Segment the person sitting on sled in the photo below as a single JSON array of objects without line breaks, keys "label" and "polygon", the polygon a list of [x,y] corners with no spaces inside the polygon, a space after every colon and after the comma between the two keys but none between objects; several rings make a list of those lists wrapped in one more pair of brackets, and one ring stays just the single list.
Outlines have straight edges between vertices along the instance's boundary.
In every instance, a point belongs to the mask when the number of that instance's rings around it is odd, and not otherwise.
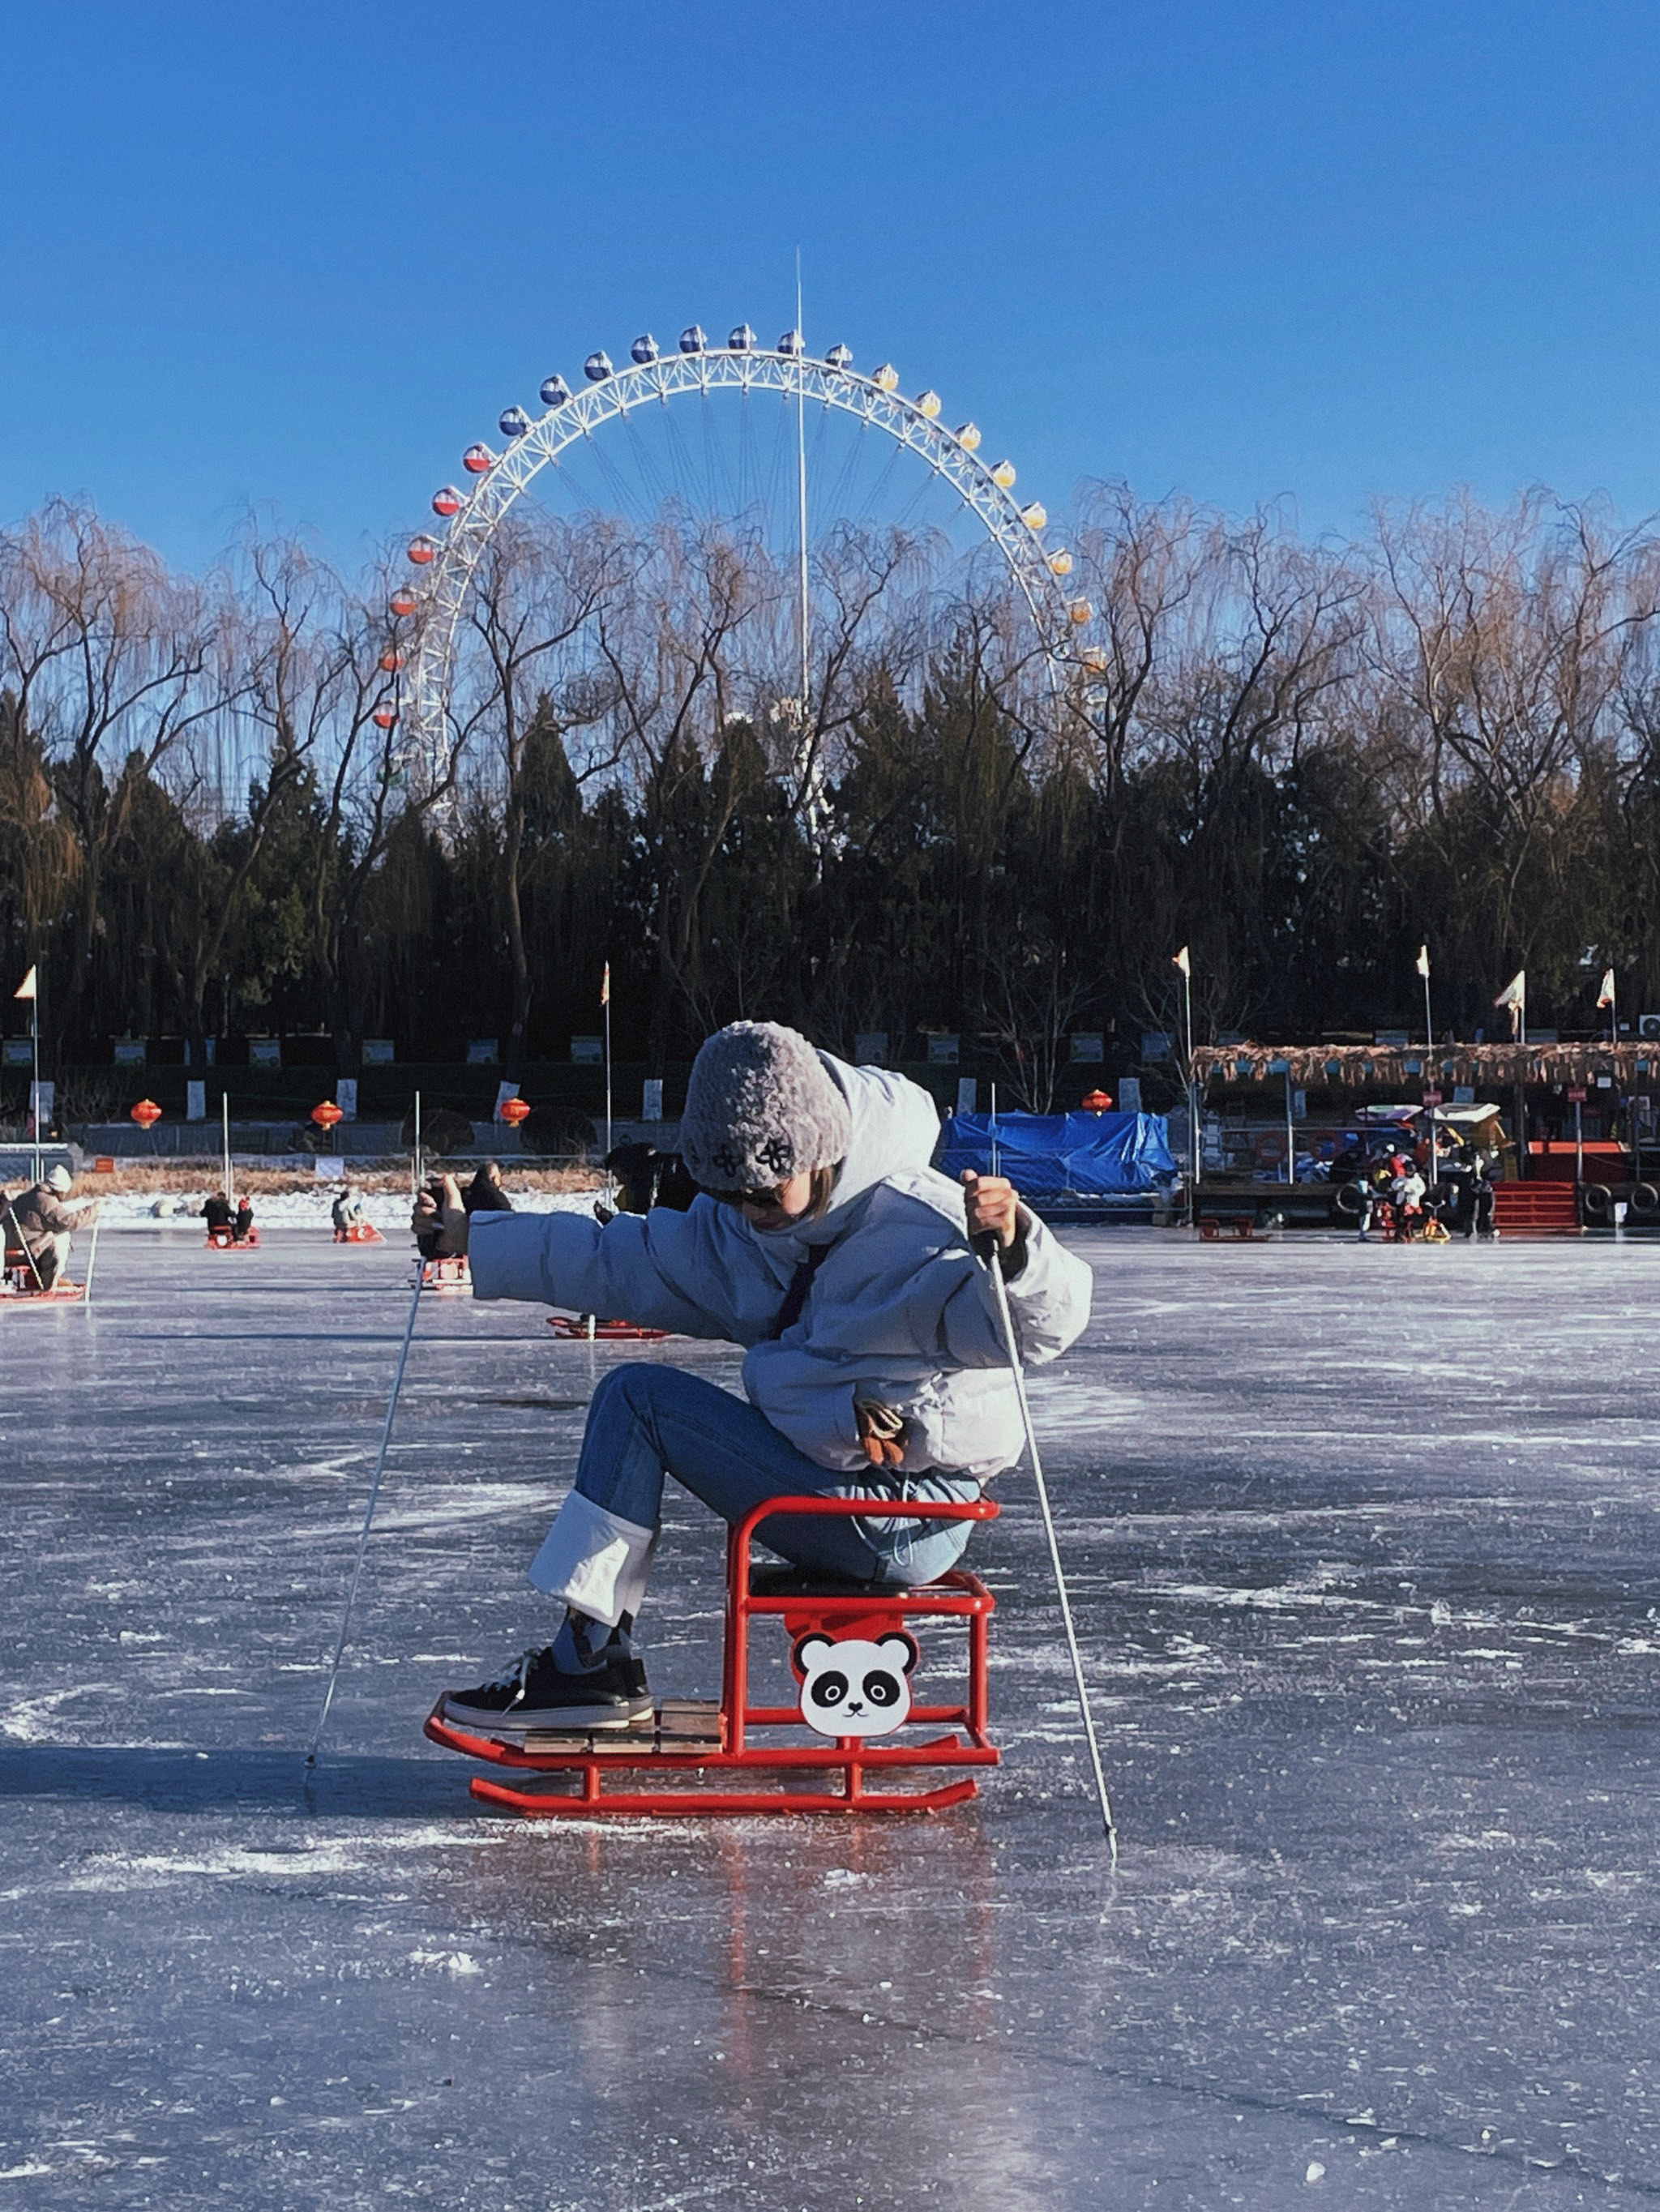
[{"label": "person sitting on sled", "polygon": [[211,1238],[217,1235],[228,1235],[231,1232],[234,1218],[234,1211],[227,1196],[222,1193],[209,1194],[201,1211],[208,1237]]},{"label": "person sitting on sled", "polygon": [[233,1241],[239,1243],[247,1242],[252,1231],[253,1212],[250,1200],[244,1194],[239,1200],[231,1226]]},{"label": "person sitting on sled", "polygon": [[[479,1687],[447,1693],[440,1710],[454,1726],[490,1732],[625,1727],[652,1717],[653,1704],[631,1638],[659,1530],[664,1476],[671,1474],[732,1524],[768,1498],[804,1493],[967,1501],[1019,1457],[1024,1432],[990,1280],[970,1239],[993,1235],[1023,1356],[1034,1364],[1059,1356],[1086,1326],[1092,1285],[1089,1267],[1059,1244],[1002,1177],[965,1176],[964,1188],[930,1168],[939,1117],[928,1094],[897,1074],[844,1064],[786,1027],[741,1021],[709,1037],[695,1060],[680,1133],[680,1152],[702,1193],[687,1212],[662,1207],[599,1224],[575,1214],[465,1214],[452,1180],[441,1208],[423,1193],[413,1226],[470,1261],[474,1296],[560,1305],[743,1346],[745,1401],[701,1376],[656,1363],[619,1365],[594,1390],[574,1483],[528,1572],[532,1584],[565,1608],[554,1639]],[[900,1586],[937,1579],[964,1551],[969,1526],[873,1517],[779,1518],[763,1525],[766,1546],[808,1571]]]},{"label": "person sitting on sled", "polygon": [[77,1213],[97,1201],[83,1200],[64,1204],[73,1187],[73,1176],[62,1164],[53,1166],[45,1177],[9,1204],[8,1243],[15,1233],[28,1262],[30,1285],[46,1291],[54,1287],[66,1267]]},{"label": "person sitting on sled", "polygon": [[344,1235],[363,1224],[368,1218],[363,1199],[355,1188],[347,1185],[332,1203],[331,1212],[332,1225],[337,1235]]}]

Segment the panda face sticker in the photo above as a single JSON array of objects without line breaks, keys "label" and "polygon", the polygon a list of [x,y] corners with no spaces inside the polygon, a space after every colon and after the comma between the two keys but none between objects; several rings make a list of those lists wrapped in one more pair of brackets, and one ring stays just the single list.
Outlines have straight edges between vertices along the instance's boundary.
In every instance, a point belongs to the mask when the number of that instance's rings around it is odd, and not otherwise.
[{"label": "panda face sticker", "polygon": [[802,1679],[801,1717],[817,1732],[830,1737],[882,1735],[898,1729],[908,1719],[911,1709],[910,1674],[920,1656],[919,1646],[907,1632],[896,1632],[873,1641],[853,1638],[834,1640],[821,1633],[809,1633],[796,1642],[792,1658]]}]

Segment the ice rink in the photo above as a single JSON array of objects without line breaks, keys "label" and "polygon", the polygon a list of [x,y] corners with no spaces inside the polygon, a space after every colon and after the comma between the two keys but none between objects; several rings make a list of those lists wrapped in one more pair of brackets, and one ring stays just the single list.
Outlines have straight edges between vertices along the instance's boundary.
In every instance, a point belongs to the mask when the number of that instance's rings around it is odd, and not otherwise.
[{"label": "ice rink", "polygon": [[[1083,1344],[1033,1384],[1124,1838],[1121,1874],[1107,1875],[1029,1480],[1002,1479],[1003,1516],[970,1554],[997,1589],[993,1720],[1006,1756],[975,1804],[931,1820],[530,1826],[474,1810],[465,1764],[421,1739],[429,1703],[552,1632],[522,1570],[566,1484],[593,1380],[618,1358],[675,1358],[734,1380],[726,1349],[560,1345],[537,1309],[424,1300],[358,1617],[320,1772],[302,1772],[406,1308],[407,1248],[336,1249],[319,1233],[275,1231],[257,1254],[206,1255],[192,1231],[132,1231],[102,1239],[94,1310],[0,1313],[5,1492],[0,1758],[0,2207],[374,2208],[401,2201],[491,2212],[1225,2207],[1639,2207],[1660,2199],[1660,1893],[1656,1879],[1660,1243],[1394,1249],[1321,1240],[1212,1248],[1152,1231],[1069,1234],[1098,1268],[1095,1320]],[[715,1524],[677,1495],[643,1632],[660,1692],[714,1693],[721,1570]]]}]

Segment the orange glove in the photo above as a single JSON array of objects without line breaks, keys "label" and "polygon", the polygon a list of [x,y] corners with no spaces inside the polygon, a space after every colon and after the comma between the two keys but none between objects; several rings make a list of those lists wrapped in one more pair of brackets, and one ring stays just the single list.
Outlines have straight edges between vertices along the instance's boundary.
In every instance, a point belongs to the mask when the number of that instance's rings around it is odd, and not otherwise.
[{"label": "orange glove", "polygon": [[908,1439],[907,1425],[903,1417],[890,1407],[875,1401],[855,1400],[855,1413],[860,1440],[866,1457],[873,1467],[901,1465]]}]

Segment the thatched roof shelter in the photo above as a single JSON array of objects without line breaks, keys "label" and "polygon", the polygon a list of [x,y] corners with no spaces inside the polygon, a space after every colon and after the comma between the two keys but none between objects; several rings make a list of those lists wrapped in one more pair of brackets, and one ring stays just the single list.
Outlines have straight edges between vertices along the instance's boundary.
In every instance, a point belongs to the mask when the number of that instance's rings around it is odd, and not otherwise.
[{"label": "thatched roof shelter", "polygon": [[1651,1079],[1660,1091],[1660,1040],[1628,1042],[1453,1044],[1435,1046],[1353,1045],[1274,1046],[1253,1042],[1194,1048],[1193,1061],[1195,1078],[1234,1082],[1286,1078],[1301,1088],[1445,1088],[1456,1085],[1484,1087],[1554,1085],[1591,1085],[1599,1075],[1611,1075],[1620,1090],[1642,1089]]}]

